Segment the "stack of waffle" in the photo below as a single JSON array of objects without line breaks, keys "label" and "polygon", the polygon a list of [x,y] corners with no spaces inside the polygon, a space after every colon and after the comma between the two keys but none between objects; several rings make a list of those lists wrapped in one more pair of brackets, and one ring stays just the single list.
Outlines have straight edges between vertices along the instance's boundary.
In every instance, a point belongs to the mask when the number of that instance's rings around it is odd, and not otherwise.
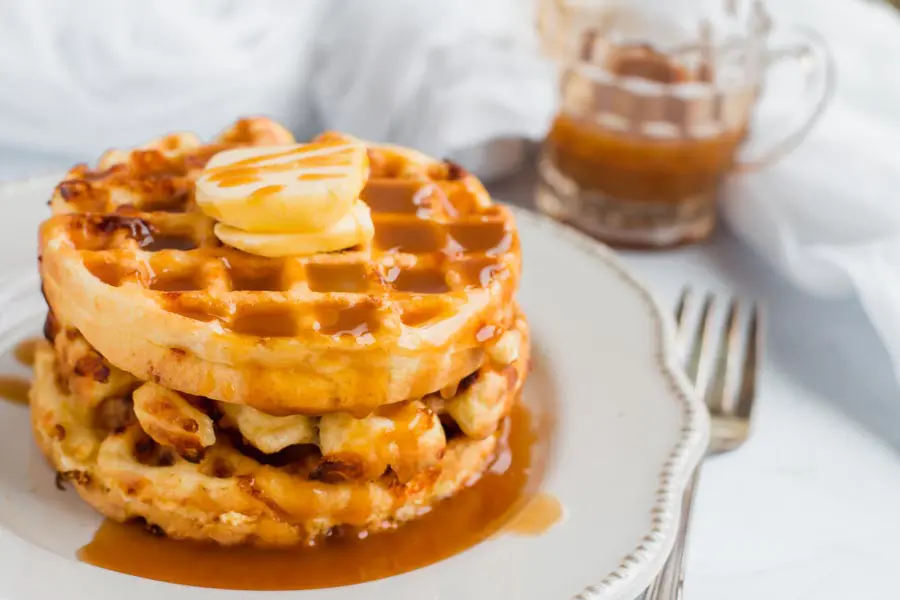
[{"label": "stack of waffle", "polygon": [[275,258],[251,255],[227,246],[214,235],[215,221],[197,208],[194,183],[213,154],[240,146],[270,146],[294,143],[290,133],[266,119],[244,119],[207,145],[188,134],[172,134],[138,149],[109,151],[94,169],[77,165],[57,187],[50,204],[54,214],[40,230],[40,272],[49,311],[45,329],[47,343],[38,348],[31,399],[33,428],[39,446],[60,475],[101,513],[120,521],[136,520],[171,537],[273,546],[308,544],[337,531],[373,532],[398,526],[476,481],[502,447],[505,421],[526,376],[529,352],[528,327],[514,299],[520,272],[519,244],[513,220],[506,208],[492,204],[479,181],[456,165],[401,148],[368,144],[369,175],[360,197],[370,208],[375,233],[371,243],[342,251]]}]

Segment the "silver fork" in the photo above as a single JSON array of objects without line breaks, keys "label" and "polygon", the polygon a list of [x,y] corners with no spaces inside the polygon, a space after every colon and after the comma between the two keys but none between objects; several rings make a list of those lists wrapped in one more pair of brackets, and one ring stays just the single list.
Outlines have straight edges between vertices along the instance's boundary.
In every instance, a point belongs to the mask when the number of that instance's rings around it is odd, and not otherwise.
[{"label": "silver fork", "polygon": [[[711,436],[707,455],[724,453],[739,448],[749,436],[751,418],[756,392],[756,384],[760,352],[761,318],[759,309],[734,300],[728,302],[724,323],[716,336],[717,308],[723,301],[712,294],[706,294],[695,326],[691,327],[690,316],[697,301],[697,294],[687,287],[683,292],[676,307],[677,338],[687,375],[695,387],[696,393],[704,399],[711,415]],[[698,466],[684,493],[678,535],[671,554],[654,582],[642,596],[643,600],[681,600],[683,593],[685,556],[692,507],[701,470]]]}]

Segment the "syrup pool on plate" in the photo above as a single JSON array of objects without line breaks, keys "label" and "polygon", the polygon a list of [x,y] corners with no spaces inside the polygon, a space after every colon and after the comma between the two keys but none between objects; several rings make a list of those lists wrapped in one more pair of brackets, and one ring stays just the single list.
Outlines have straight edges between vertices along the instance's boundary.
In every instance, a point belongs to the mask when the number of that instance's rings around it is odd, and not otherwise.
[{"label": "syrup pool on plate", "polygon": [[[17,404],[27,404],[30,382],[24,377],[12,375],[0,374],[0,399],[9,402]],[[29,367],[33,364],[35,348],[39,340],[37,339],[26,339],[17,344],[13,352],[16,362],[24,366]]]},{"label": "syrup pool on plate", "polygon": [[228,548],[156,537],[135,525],[124,525],[108,520],[101,525],[91,542],[80,550],[78,556],[82,561],[108,569],[161,581],[213,588],[252,590],[289,590],[314,589],[362,583],[396,575],[424,567],[463,551],[496,534],[538,535],[553,525],[562,514],[557,502],[544,494],[533,495],[534,472],[542,461],[534,455],[546,428],[534,420],[525,407],[517,403],[501,432],[501,442],[494,462],[477,483],[440,503],[428,514],[391,531],[361,538],[351,534],[332,537],[315,547],[286,550],[269,550],[246,547]]},{"label": "syrup pool on plate", "polygon": [[25,378],[16,376],[0,375],[0,399],[13,403],[24,404],[28,404],[28,391],[30,387],[30,383]]}]

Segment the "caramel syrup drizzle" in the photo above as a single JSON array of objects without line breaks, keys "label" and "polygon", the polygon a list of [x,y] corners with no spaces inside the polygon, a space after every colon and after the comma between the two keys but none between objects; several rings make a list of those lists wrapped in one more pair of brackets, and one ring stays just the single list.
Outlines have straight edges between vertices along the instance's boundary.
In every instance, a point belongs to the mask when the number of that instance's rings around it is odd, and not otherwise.
[{"label": "caramel syrup drizzle", "polygon": [[[0,375],[0,398],[9,402],[16,404],[28,404],[28,395],[30,387],[30,382],[23,377],[8,375]],[[13,352],[16,361],[25,366],[30,367],[33,365],[36,346],[40,340],[36,338],[23,340],[16,345]]]},{"label": "caramel syrup drizzle", "polygon": [[[340,151],[351,147],[345,143],[325,142],[299,146],[290,149],[252,157],[222,166],[209,169],[204,178],[224,188],[236,187],[262,182],[265,174],[285,173],[296,170],[301,171],[296,178],[300,181],[320,180],[340,177],[340,173],[308,172],[317,168],[336,167],[349,167],[352,161],[348,153]],[[269,185],[254,191],[254,197],[274,194],[284,190],[284,185]],[[296,157],[296,160],[278,162],[281,158]]]},{"label": "caramel syrup drizzle", "polygon": [[[91,542],[79,551],[78,556],[82,561],[108,569],[157,580],[211,588],[245,590],[288,590],[317,589],[372,581],[418,569],[457,554],[497,534],[508,533],[533,535],[556,522],[553,510],[544,511],[542,506],[553,503],[546,500],[533,501],[530,495],[536,479],[534,471],[542,461],[534,452],[546,431],[518,402],[504,425],[501,441],[493,464],[474,485],[441,502],[427,514],[392,531],[369,535],[348,532],[325,540],[316,547],[284,550],[270,550],[248,547],[229,548],[152,536],[137,526],[121,524],[108,520],[99,528]],[[367,512],[369,508],[362,499],[353,509]]]}]

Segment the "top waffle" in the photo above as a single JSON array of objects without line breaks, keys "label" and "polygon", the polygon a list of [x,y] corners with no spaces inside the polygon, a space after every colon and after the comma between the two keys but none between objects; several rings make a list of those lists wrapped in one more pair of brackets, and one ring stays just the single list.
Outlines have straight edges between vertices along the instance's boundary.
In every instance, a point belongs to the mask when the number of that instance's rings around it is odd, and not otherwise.
[{"label": "top waffle", "polygon": [[40,227],[41,271],[47,301],[61,321],[78,329],[110,362],[141,377],[184,392],[252,406],[271,413],[320,413],[335,410],[366,412],[379,405],[424,395],[458,381],[484,363],[485,347],[511,325],[520,268],[519,243],[510,211],[492,203],[479,181],[459,167],[398,147],[369,145],[370,175],[360,197],[371,209],[376,234],[370,247],[304,257],[262,258],[222,245],[213,234],[214,221],[195,208],[192,184],[207,161],[218,151],[242,145],[274,145],[294,142],[288,131],[265,119],[242,119],[208,146],[187,134],[173,134],[137,150],[107,152],[94,170],[80,164],[58,186],[50,203],[55,215]]}]

